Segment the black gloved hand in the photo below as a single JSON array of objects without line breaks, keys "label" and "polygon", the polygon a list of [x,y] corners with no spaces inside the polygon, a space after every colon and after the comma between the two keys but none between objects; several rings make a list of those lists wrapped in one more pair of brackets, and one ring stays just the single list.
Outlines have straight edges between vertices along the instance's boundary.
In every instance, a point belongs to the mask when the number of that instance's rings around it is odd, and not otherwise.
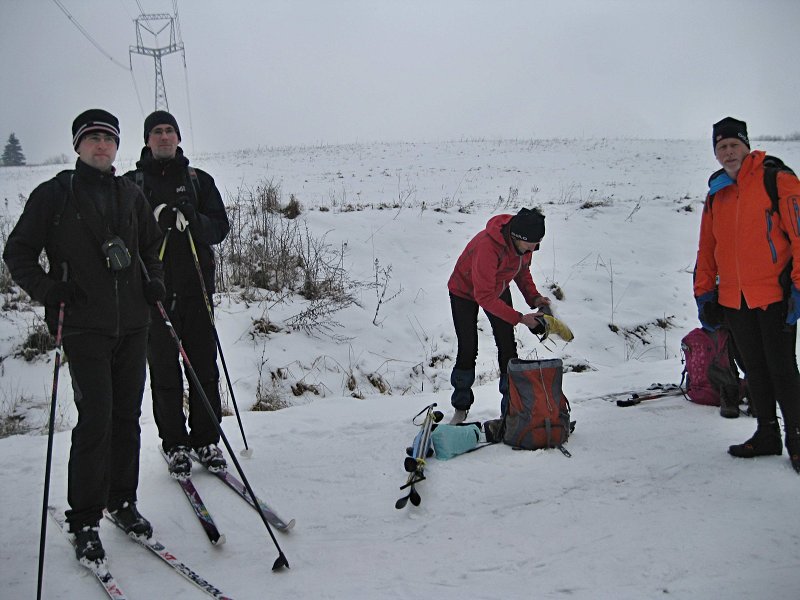
[{"label": "black gloved hand", "polygon": [[158,217],[158,225],[162,232],[166,233],[167,230],[175,227],[177,215],[174,208],[166,204],[161,210]]},{"label": "black gloved hand", "polygon": [[724,315],[722,307],[715,298],[704,304],[702,313],[704,322],[709,325],[715,328],[723,324],[724,322]]},{"label": "black gloved hand", "polygon": [[144,284],[144,293],[145,299],[148,305],[154,305],[158,302],[163,301],[166,295],[166,291],[163,282],[159,279],[152,279]]},{"label": "black gloved hand", "polygon": [[75,282],[71,281],[58,281],[48,290],[45,296],[45,304],[50,305],[58,305],[62,302],[66,305],[70,305],[75,304],[77,300],[81,300],[86,298],[85,293],[79,288]]},{"label": "black gloved hand", "polygon": [[177,207],[183,215],[187,222],[190,226],[194,226],[197,220],[197,213],[195,207],[191,203],[187,197],[182,197],[179,201]]},{"label": "black gloved hand", "polygon": [[543,317],[537,317],[537,326],[533,328],[528,327],[531,332],[537,335],[543,335],[546,331],[546,326]]}]

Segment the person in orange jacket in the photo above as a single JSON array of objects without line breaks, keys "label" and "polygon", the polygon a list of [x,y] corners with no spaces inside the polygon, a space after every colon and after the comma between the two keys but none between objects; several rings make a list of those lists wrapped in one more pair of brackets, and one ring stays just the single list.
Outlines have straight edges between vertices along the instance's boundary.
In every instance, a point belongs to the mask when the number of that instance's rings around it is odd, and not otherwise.
[{"label": "person in orange jacket", "polygon": [[800,317],[800,220],[797,216],[800,205],[800,180],[789,171],[777,172],[778,210],[773,212],[772,201],[765,187],[765,151],[751,151],[745,122],[727,116],[713,126],[712,139],[715,155],[722,168],[712,176],[701,223],[694,282],[694,292],[700,321],[704,328],[714,330],[723,322],[730,331],[739,350],[747,376],[750,398],[757,416],[757,431],[744,443],[730,446],[728,452],[736,458],[783,454],[775,401],[780,405],[784,423],[785,443],[793,468],[800,474],[800,380],[795,353],[797,322]]},{"label": "person in orange jacket", "polygon": [[[459,257],[448,283],[453,318],[458,344],[457,356],[451,379],[454,390],[450,401],[455,411],[450,423],[456,424],[464,421],[474,399],[471,388],[475,378],[475,368],[478,351],[477,320],[479,307],[483,309],[489,320],[497,347],[500,373],[501,412],[505,411],[508,400],[508,377],[506,372],[508,360],[518,357],[513,327],[520,323],[532,329],[541,328],[540,309],[549,305],[551,300],[539,293],[530,273],[531,259],[545,233],[545,216],[537,209],[522,208],[516,215],[506,214],[496,215],[488,221],[486,228],[473,237]],[[510,287],[511,280],[515,282],[529,307],[537,311],[523,314],[513,308]]]}]

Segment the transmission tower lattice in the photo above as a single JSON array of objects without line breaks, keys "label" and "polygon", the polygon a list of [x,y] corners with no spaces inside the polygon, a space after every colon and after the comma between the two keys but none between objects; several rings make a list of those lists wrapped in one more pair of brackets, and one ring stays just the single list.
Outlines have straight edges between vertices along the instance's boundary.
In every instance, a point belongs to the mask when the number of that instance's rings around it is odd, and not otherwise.
[{"label": "transmission tower lattice", "polygon": [[[132,69],[132,54],[137,54],[153,57],[155,69],[155,110],[169,110],[163,74],[161,58],[172,53],[180,52],[183,58],[184,68],[186,67],[184,45],[180,39],[179,30],[176,26],[176,18],[169,14],[142,14],[135,20],[136,30],[136,46],[129,46],[129,60]],[[159,35],[169,28],[169,45],[159,47],[147,47],[143,41],[143,31],[151,35],[157,45]]]}]

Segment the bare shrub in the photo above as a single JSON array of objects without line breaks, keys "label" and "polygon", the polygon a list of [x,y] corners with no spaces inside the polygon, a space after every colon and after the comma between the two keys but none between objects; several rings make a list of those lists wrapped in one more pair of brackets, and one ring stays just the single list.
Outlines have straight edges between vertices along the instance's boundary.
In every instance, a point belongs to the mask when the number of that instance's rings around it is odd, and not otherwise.
[{"label": "bare shrub", "polygon": [[226,240],[217,246],[218,276],[221,288],[240,287],[245,290],[260,289],[275,292],[286,291],[299,294],[312,301],[328,298],[333,299],[341,308],[353,302],[351,291],[358,285],[351,281],[344,266],[345,246],[334,249],[322,238],[313,237],[305,224],[298,220],[301,210],[299,201],[292,195],[286,208],[281,206],[280,187],[269,180],[253,188],[240,188],[228,208],[231,230]]},{"label": "bare shrub", "polygon": [[388,384],[382,376],[376,373],[372,373],[367,376],[368,381],[382,394],[390,393],[391,389],[390,385]]},{"label": "bare shrub", "polygon": [[21,434],[30,431],[32,427],[26,420],[26,416],[23,412],[23,406],[30,403],[33,399],[19,395],[18,390],[11,390],[3,389],[0,395],[0,438],[4,438],[13,435]]},{"label": "bare shrub", "polygon": [[256,402],[252,405],[251,410],[256,411],[274,411],[286,408],[291,404],[281,395],[281,390],[278,384],[278,378],[275,373],[270,373],[268,382],[265,378],[264,373],[266,364],[269,360],[265,358],[266,352],[266,345],[264,345],[258,369],[258,380],[256,388]]},{"label": "bare shrub", "polygon": [[311,384],[307,384],[301,381],[300,381],[290,387],[292,392],[295,396],[300,396],[307,392],[311,392],[315,395],[320,395],[320,391],[318,386]]},{"label": "bare shrub", "polygon": [[34,360],[41,355],[45,355],[55,348],[55,340],[49,332],[46,325],[42,321],[38,320],[30,325],[27,337],[19,349],[15,352],[14,356],[29,362]]}]

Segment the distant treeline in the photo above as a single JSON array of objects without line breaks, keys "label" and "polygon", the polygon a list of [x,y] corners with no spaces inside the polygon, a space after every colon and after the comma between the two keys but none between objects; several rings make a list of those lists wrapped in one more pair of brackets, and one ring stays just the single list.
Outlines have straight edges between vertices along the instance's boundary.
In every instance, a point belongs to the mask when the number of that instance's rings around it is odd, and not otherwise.
[{"label": "distant treeline", "polygon": [[800,141],[800,131],[787,135],[783,136],[777,135],[762,135],[752,138],[757,141]]}]

